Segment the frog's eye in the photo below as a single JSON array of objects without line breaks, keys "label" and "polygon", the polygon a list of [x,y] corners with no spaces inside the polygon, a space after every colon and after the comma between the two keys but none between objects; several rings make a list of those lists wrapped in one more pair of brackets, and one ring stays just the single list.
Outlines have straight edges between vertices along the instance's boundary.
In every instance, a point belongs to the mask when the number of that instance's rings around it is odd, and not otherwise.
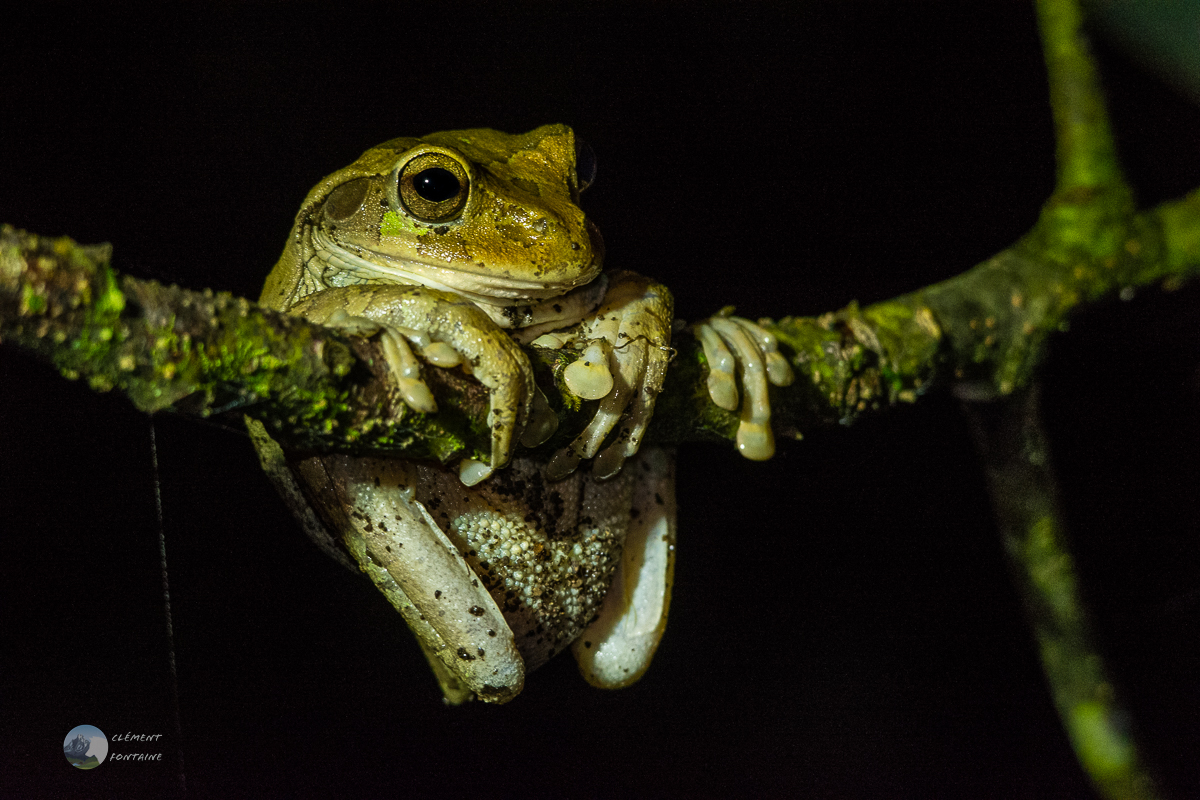
[{"label": "frog's eye", "polygon": [[594,182],[597,170],[597,161],[593,149],[585,142],[576,138],[576,177],[578,190],[581,194]]},{"label": "frog's eye", "polygon": [[451,221],[459,216],[469,195],[469,180],[465,169],[461,163],[448,154],[436,152],[430,152],[416,156],[403,165],[397,173],[397,196],[404,209],[415,218],[424,222],[443,223]]}]

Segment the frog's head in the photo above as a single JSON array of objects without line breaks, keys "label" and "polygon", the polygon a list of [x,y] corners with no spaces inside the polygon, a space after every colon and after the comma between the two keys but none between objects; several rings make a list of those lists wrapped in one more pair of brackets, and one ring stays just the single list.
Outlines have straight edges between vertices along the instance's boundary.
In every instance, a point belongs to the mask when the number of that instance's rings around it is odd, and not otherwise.
[{"label": "frog's head", "polygon": [[397,138],[365,152],[355,163],[325,178],[307,195],[283,255],[268,279],[260,302],[284,310],[315,290],[355,284],[419,284],[455,292],[476,301],[504,305],[557,296],[594,279],[602,268],[603,244],[598,231],[578,206],[579,195],[594,178],[595,158],[566,125],[547,125],[517,136],[487,129],[440,132],[420,138]]}]

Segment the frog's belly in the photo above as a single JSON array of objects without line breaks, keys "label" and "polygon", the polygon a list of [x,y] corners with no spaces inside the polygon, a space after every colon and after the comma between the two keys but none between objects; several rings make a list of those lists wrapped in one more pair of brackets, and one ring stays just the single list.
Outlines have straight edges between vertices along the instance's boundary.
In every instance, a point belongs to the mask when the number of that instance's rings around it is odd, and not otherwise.
[{"label": "frog's belly", "polygon": [[589,471],[579,471],[554,484],[545,479],[543,462],[516,458],[509,467],[477,487],[464,487],[453,470],[421,464],[416,470],[416,497],[460,552],[491,594],[512,631],[528,673],[568,646],[595,617],[613,578],[629,523],[634,470],[627,469],[611,480],[594,480]]}]

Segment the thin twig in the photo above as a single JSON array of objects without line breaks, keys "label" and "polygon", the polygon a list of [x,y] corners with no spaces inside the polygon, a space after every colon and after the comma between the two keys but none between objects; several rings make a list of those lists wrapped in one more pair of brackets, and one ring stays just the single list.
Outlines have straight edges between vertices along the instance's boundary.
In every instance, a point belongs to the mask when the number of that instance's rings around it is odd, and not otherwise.
[{"label": "thin twig", "polygon": [[1111,800],[1149,800],[1159,795],[1136,740],[1131,715],[1123,705],[1094,638],[1062,520],[1047,442],[1039,420],[1037,386],[994,404],[966,404],[968,413],[985,468],[992,500],[1006,555],[1022,596],[1027,617],[1034,634],[1053,699],[1078,760],[1100,793]]}]

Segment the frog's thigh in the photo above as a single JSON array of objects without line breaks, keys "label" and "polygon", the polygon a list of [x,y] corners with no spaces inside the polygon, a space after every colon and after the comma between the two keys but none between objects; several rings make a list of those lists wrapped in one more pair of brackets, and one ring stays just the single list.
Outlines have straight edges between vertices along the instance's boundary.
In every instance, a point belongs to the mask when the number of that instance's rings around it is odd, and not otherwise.
[{"label": "frog's thigh", "polygon": [[665,629],[673,579],[675,532],[674,453],[658,448],[644,448],[639,457],[624,467],[635,475],[631,519],[619,565],[598,616],[573,643],[572,648],[582,674],[589,683],[600,688],[621,688],[638,680],[648,667]]},{"label": "frog's thigh", "polygon": [[[503,702],[515,696],[523,686],[524,664],[503,614],[462,555],[414,496],[409,486],[413,480],[404,462],[336,456],[323,459],[336,475],[347,513],[347,543],[375,584],[399,607],[410,603],[418,613],[404,616],[425,646],[474,693],[487,702]],[[437,637],[429,636],[430,626]],[[393,580],[398,592],[389,585]]]}]

